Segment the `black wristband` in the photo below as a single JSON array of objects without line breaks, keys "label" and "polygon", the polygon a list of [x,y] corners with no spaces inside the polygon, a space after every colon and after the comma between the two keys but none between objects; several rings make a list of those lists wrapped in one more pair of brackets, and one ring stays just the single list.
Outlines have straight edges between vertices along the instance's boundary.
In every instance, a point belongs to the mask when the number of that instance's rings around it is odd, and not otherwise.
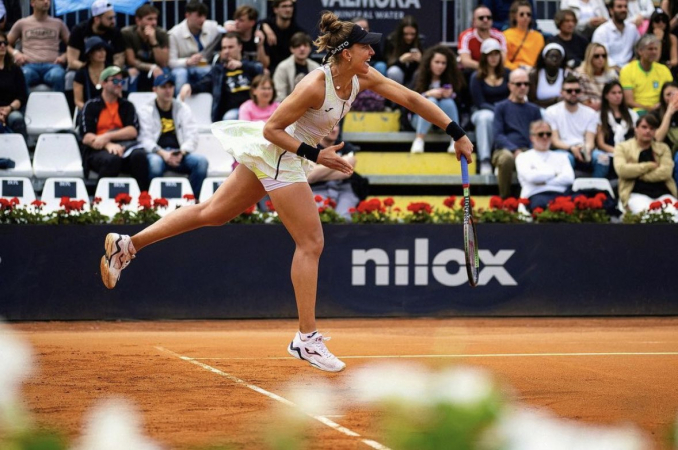
[{"label": "black wristband", "polygon": [[297,155],[305,158],[311,161],[316,162],[319,154],[319,150],[303,142],[300,145],[297,150]]},{"label": "black wristband", "polygon": [[453,121],[448,124],[448,125],[445,130],[448,135],[452,137],[455,141],[458,140],[466,135],[465,131],[455,122]]}]

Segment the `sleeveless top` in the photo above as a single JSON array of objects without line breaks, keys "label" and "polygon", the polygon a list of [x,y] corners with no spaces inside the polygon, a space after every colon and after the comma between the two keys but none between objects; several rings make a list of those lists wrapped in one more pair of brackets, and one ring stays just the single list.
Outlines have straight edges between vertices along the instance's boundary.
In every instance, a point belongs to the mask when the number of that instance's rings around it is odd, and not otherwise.
[{"label": "sleeveless top", "polygon": [[564,77],[563,74],[563,69],[559,69],[557,79],[553,84],[549,84],[546,78],[546,72],[544,69],[540,69],[538,73],[538,77],[537,90],[535,94],[538,100],[543,100],[551,98],[560,96],[561,91]]}]

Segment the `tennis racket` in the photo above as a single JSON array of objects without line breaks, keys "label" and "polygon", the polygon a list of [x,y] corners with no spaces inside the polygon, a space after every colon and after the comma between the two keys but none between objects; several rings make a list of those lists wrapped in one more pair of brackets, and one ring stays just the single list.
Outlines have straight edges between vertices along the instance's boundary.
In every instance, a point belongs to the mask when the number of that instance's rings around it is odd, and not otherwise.
[{"label": "tennis racket", "polygon": [[466,157],[462,154],[461,161],[462,178],[464,201],[464,217],[463,226],[466,267],[470,285],[474,287],[478,284],[479,270],[478,242],[475,223],[473,217],[471,204],[469,178],[468,171],[468,163]]}]

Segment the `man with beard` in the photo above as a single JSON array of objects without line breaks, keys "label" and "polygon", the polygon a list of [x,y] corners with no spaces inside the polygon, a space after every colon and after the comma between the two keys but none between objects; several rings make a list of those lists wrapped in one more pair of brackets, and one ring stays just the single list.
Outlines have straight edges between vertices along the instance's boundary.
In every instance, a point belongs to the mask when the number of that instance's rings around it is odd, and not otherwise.
[{"label": "man with beard", "polygon": [[298,32],[305,32],[293,19],[295,5],[293,0],[273,0],[273,9],[274,15],[266,19],[262,24],[262,30],[266,36],[266,52],[270,59],[269,68],[270,72],[274,73],[278,64],[290,56],[290,41],[292,36]]},{"label": "man with beard", "polygon": [[573,75],[568,75],[563,82],[561,93],[563,100],[547,108],[544,116],[552,129],[552,145],[554,149],[566,150],[572,167],[581,170],[593,172],[593,177],[605,178],[609,170],[609,158],[607,153],[595,148],[595,137],[597,130],[598,114],[591,108],[580,103],[579,98],[581,91],[579,80]]},{"label": "man with beard", "polygon": [[126,60],[131,77],[136,77],[136,86],[130,86],[130,91],[145,92],[151,91],[154,85],[154,79],[163,74],[165,69],[169,72],[168,64],[169,58],[169,40],[167,32],[163,29],[157,26],[158,16],[159,11],[153,6],[149,4],[144,4],[135,11],[135,24],[122,29],[122,33],[126,47]]},{"label": "man with beard", "polygon": [[608,7],[611,18],[597,28],[593,34],[592,42],[601,44],[606,47],[608,54],[608,62],[610,67],[614,68],[618,71],[633,58],[633,52],[635,44],[640,38],[639,32],[633,24],[628,25],[624,24],[628,14],[627,0],[609,0]]},{"label": "man with beard", "polygon": [[243,60],[254,61],[259,61],[266,69],[269,64],[269,58],[265,51],[264,45],[265,41],[265,36],[258,24],[259,13],[256,9],[249,5],[242,5],[234,11],[234,20],[225,22],[225,28],[227,32],[234,32],[238,34],[243,44]]},{"label": "man with beard", "polygon": [[484,41],[489,38],[493,38],[500,43],[504,61],[506,58],[506,41],[502,32],[492,27],[493,23],[492,14],[489,8],[485,6],[478,6],[473,13],[473,26],[460,33],[458,41],[459,45],[458,52],[463,69],[478,70],[481,53],[480,47]]},{"label": "man with beard", "polygon": [[74,71],[79,69],[85,65],[85,39],[92,36],[98,36],[108,44],[112,50],[107,55],[106,65],[115,65],[119,67],[123,67],[125,62],[125,46],[121,31],[116,26],[116,18],[112,3],[106,0],[95,0],[91,6],[91,12],[92,18],[76,25],[73,29],[68,42],[67,52],[68,60],[68,69]]}]

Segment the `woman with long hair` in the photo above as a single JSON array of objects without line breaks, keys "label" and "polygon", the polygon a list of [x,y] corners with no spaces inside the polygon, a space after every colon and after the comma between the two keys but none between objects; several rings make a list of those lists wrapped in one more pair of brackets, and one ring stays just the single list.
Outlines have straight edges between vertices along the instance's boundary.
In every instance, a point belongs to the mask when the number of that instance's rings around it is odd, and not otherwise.
[{"label": "woman with long hair", "polygon": [[530,72],[530,89],[528,95],[529,100],[542,108],[546,108],[556,103],[561,100],[561,92],[563,81],[570,71],[566,68],[565,52],[564,48],[558,43],[549,43],[543,49],[537,61],[536,65]]},{"label": "woman with long hair", "polygon": [[[105,253],[100,262],[102,280],[109,289],[118,283],[121,272],[143,248],[156,242],[205,226],[219,226],[234,218],[268,194],[282,222],[295,242],[296,247],[292,261],[291,274],[299,317],[299,329],[286,349],[290,355],[308,362],[318,369],[333,372],[342,371],[346,366],[327,349],[324,337],[317,331],[315,311],[319,259],[324,245],[323,232],[316,203],[306,178],[315,163],[348,174],[352,173],[352,166],[336,152],[343,148],[343,143],[318,150],[317,145],[349,111],[359,91],[369,89],[386,98],[405,107],[446,131],[454,139],[457,160],[464,156],[471,162],[472,145],[462,128],[438,107],[419,94],[385,77],[368,64],[374,54],[371,45],[377,45],[382,35],[368,32],[353,23],[340,21],[335,14],[325,11],[319,24],[320,35],[315,42],[319,52],[327,52],[323,65],[309,73],[283,102],[267,122],[224,121],[213,124],[212,129],[224,147],[240,163],[212,196],[204,202],[179,208],[132,237],[115,233],[108,234],[105,239]],[[262,249],[261,258],[271,257]]]},{"label": "woman with long hair", "polygon": [[509,94],[508,83],[510,71],[504,67],[501,44],[497,40],[491,38],[484,40],[481,46],[481,53],[478,70],[473,73],[470,80],[470,90],[475,110],[470,118],[476,129],[476,144],[481,175],[488,175],[492,173],[492,166],[490,160],[494,137],[493,129],[494,113],[494,105],[499,102],[508,98]]},{"label": "woman with long hair", "polygon": [[611,81],[617,80],[618,76],[615,70],[609,67],[607,50],[604,45],[597,43],[590,43],[586,50],[585,58],[581,65],[575,70],[575,74],[579,79],[582,90],[582,103],[599,111],[602,97],[602,90],[605,84]]},{"label": "woman with long hair", "polygon": [[670,33],[669,28],[670,18],[662,9],[656,9],[651,15],[648,28],[646,34],[653,34],[660,40],[660,54],[658,62],[664,64],[671,69],[675,76],[676,69],[678,69],[678,39],[675,35]]},{"label": "woman with long hair", "polygon": [[395,30],[389,35],[385,43],[384,49],[387,65],[387,77],[403,85],[409,86],[421,60],[423,49],[419,36],[419,29],[418,24],[415,18],[409,15],[402,18]]},{"label": "woman with long hair", "polygon": [[101,96],[101,89],[99,83],[100,76],[106,66],[107,51],[110,47],[103,39],[97,36],[93,36],[85,39],[85,57],[86,61],[84,66],[78,70],[75,74],[73,85],[74,102],[76,107],[81,110],[86,102],[90,99]]},{"label": "woman with long hair", "polygon": [[0,129],[5,127],[14,133],[20,133],[26,140],[27,136],[26,125],[22,111],[25,107],[28,98],[28,94],[23,73],[20,67],[15,64],[13,57],[8,50],[8,43],[7,36],[5,32],[0,31]]},{"label": "woman with long hair", "polygon": [[678,82],[672,81],[663,84],[660,94],[660,103],[659,107],[649,112],[656,116],[661,125],[657,128],[655,135],[655,140],[659,142],[665,142],[675,153],[678,148]]},{"label": "woman with long hair", "polygon": [[255,77],[252,81],[250,91],[251,99],[244,102],[239,109],[239,119],[247,121],[267,121],[279,106],[278,102],[274,101],[275,91],[275,87],[272,78],[267,74],[263,74]]},{"label": "woman with long hair", "polygon": [[[443,45],[438,45],[428,49],[423,56],[420,68],[417,74],[413,90],[420,93],[427,99],[435,104],[457,123],[459,120],[458,108],[453,98],[465,88],[465,81],[457,65],[455,54],[447,47]],[[424,149],[424,139],[432,124],[415,113],[411,119],[411,123],[416,132],[416,136],[411,147],[411,153],[422,153]],[[448,148],[449,152],[454,152],[454,141],[452,140]]]},{"label": "woman with long hair", "polygon": [[533,17],[532,7],[529,0],[515,0],[512,4],[510,10],[510,21],[511,27],[503,32],[507,42],[507,59],[505,63],[506,67],[512,70],[519,67],[523,67],[530,68],[534,66],[541,51],[544,46],[544,39],[541,33],[531,28]]},{"label": "woman with long hair", "polygon": [[[634,133],[635,124],[638,118],[638,114],[626,105],[622,87],[619,81],[615,80],[605,84],[603,88],[602,95],[598,126],[596,136],[596,144],[597,148],[606,152],[611,156],[613,155],[615,146],[620,143],[633,137]],[[614,171],[614,167],[611,163],[608,178],[616,178]]]}]

